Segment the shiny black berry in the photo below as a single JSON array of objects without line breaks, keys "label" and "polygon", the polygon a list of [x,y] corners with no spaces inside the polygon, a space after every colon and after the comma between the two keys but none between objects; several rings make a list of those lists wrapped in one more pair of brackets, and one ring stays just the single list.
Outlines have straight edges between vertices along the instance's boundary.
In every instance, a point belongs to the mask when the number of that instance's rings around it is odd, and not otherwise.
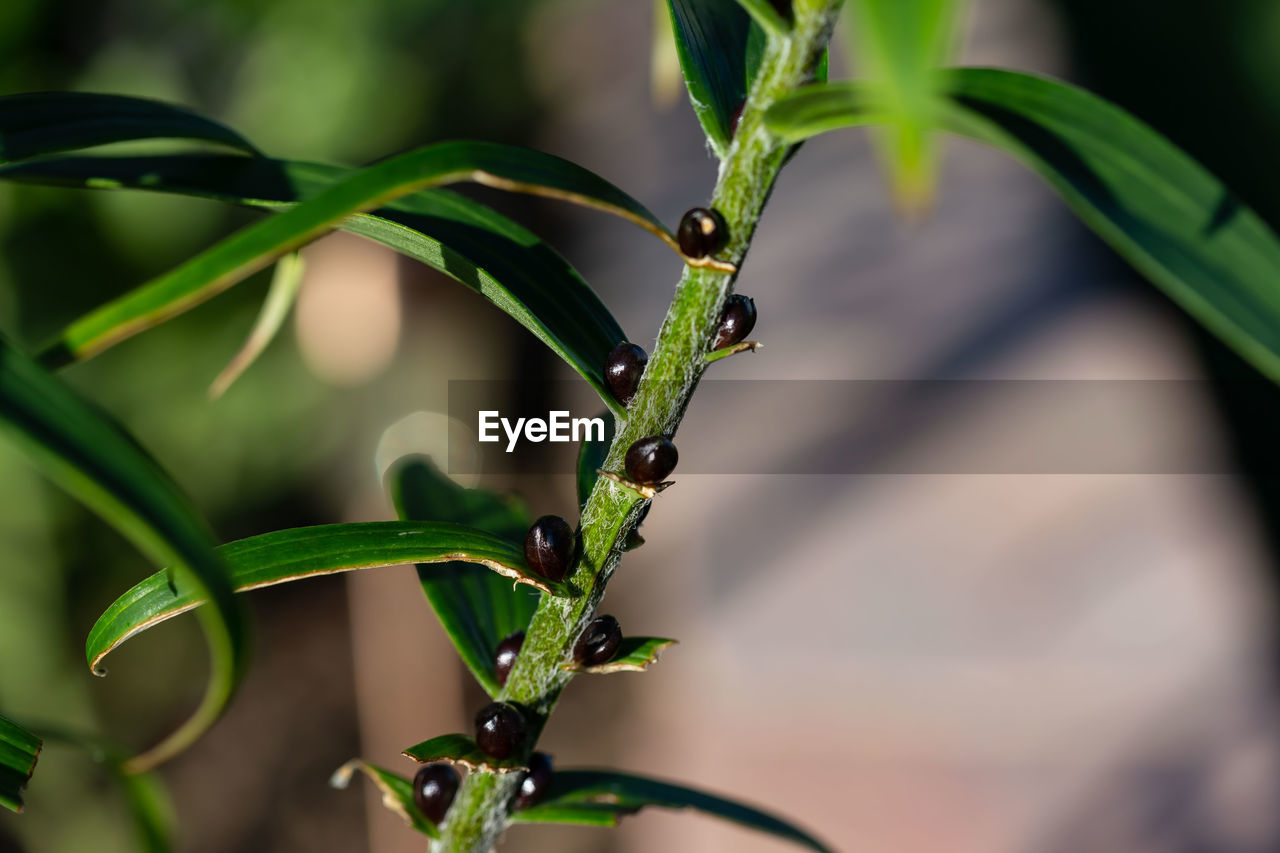
[{"label": "shiny black berry", "polygon": [[780,15],[785,19],[790,20],[792,16],[792,0],[770,0],[771,4]]},{"label": "shiny black berry", "polygon": [[739,294],[732,294],[726,302],[713,346],[714,351],[744,341],[756,324],[757,314],[753,299]]},{"label": "shiny black berry", "polygon": [[519,791],[513,802],[514,810],[526,809],[534,805],[544,797],[551,784],[553,773],[550,756],[541,752],[534,752],[529,761],[529,770],[522,779]]},{"label": "shiny black berry", "polygon": [[622,640],[622,633],[617,619],[609,614],[596,618],[588,625],[576,644],[574,651],[575,661],[584,666],[598,666],[609,662],[616,656]]},{"label": "shiny black berry", "polygon": [[414,777],[412,786],[414,802],[419,810],[433,823],[440,824],[444,819],[455,797],[460,781],[459,773],[449,764],[429,764],[421,768]]},{"label": "shiny black berry", "polygon": [[516,753],[523,747],[527,733],[527,726],[523,714],[513,705],[508,703],[494,702],[482,709],[475,717],[476,734],[475,738],[478,746],[485,754],[499,760],[505,759]]},{"label": "shiny black berry", "polygon": [[504,638],[497,647],[494,664],[495,674],[499,684],[505,686],[511,670],[515,664],[517,656],[523,644],[525,637],[525,631],[518,631]]},{"label": "shiny black berry", "polygon": [[703,258],[718,252],[728,243],[728,231],[726,223],[720,214],[714,210],[703,208],[694,208],[685,213],[678,227],[677,238],[680,249],[685,256],[695,258]]},{"label": "shiny black berry", "polygon": [[574,548],[574,534],[572,529],[564,519],[557,516],[549,515],[540,518],[532,525],[527,534],[525,542],[525,558],[530,568],[537,574],[545,578],[556,581],[562,580],[570,563]]},{"label": "shiny black berry", "polygon": [[678,453],[673,443],[663,436],[653,436],[641,439],[632,444],[626,453],[624,462],[627,477],[634,482],[642,484],[655,484],[663,481],[675,469],[678,459]]},{"label": "shiny black berry", "polygon": [[605,369],[605,378],[607,386],[616,399],[625,406],[629,404],[635,393],[648,360],[647,354],[643,348],[628,342],[623,342],[613,349],[607,359]]}]

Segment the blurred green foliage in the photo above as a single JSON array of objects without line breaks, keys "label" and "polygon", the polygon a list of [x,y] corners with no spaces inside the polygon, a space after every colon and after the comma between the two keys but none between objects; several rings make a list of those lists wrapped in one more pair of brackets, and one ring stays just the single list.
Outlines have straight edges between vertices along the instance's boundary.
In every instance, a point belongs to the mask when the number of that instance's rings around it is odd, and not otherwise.
[{"label": "blurred green foliage", "polygon": [[[313,0],[6,0],[0,4],[0,93],[62,89],[150,96],[187,105],[236,127],[270,154],[356,165],[440,138],[525,139],[540,111],[521,68],[526,22],[540,4],[523,0],[383,0],[377,3]],[[352,470],[371,477],[370,439],[390,416],[385,399],[412,397],[413,372],[395,369],[372,388],[333,390],[308,374],[287,332],[220,401],[208,401],[206,386],[241,344],[265,291],[265,276],[64,375],[119,417],[175,476],[226,539],[291,525],[333,520],[342,507],[331,486]],[[180,625],[120,656],[107,683],[93,682],[83,660],[83,635],[107,602],[149,571],[144,561],[107,528],[43,481],[9,445],[0,445],[0,675],[0,707],[17,717],[92,731],[101,728],[141,746],[155,737],[201,690],[204,652],[193,626]],[[160,273],[257,215],[218,204],[163,196],[79,192],[0,186],[0,331],[31,350],[75,316]],[[128,820],[106,776],[73,750],[56,747],[45,756],[28,795],[29,810],[20,818],[0,818],[0,850],[12,834],[30,851],[136,850]]]}]

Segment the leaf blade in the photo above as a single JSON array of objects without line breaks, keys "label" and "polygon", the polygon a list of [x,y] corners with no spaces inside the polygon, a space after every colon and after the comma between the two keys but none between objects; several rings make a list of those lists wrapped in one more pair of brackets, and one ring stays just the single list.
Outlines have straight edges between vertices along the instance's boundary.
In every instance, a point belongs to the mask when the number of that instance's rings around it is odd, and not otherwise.
[{"label": "leaf blade", "polygon": [[1092,229],[1185,310],[1270,377],[1280,382],[1280,242],[1266,224],[1211,174],[1173,144],[1124,111],[1080,89],[1042,77],[983,69],[962,69],[948,75],[946,91],[964,114],[951,114],[947,125],[954,131],[997,146],[1013,154],[1045,179]]},{"label": "leaf blade", "polygon": [[214,552],[212,534],[178,487],[135,441],[110,418],[6,343],[0,340],[0,425],[41,471],[115,527],[155,564],[172,566],[175,577],[202,591],[215,604],[200,615],[210,652],[211,672],[204,699],[187,722],[157,745],[126,764],[131,772],[147,769],[179,752],[202,734],[216,719],[235,691],[246,664],[247,630],[221,562]]},{"label": "leaf blade", "polygon": [[438,827],[418,809],[414,801],[412,783],[408,780],[377,765],[354,758],[336,770],[330,780],[331,787],[346,789],[354,772],[358,770],[364,773],[381,792],[384,807],[397,814],[414,829],[434,839],[439,838]]},{"label": "leaf blade", "polygon": [[[750,84],[758,67],[759,53],[758,45],[763,35],[744,8],[734,0],[667,0],[678,55],[692,106],[713,150],[719,158],[723,158],[732,139],[734,116],[744,101]],[[753,37],[756,41],[755,52],[751,50]]]},{"label": "leaf blade", "polygon": [[298,252],[282,257],[277,263],[268,293],[247,339],[223,370],[216,376],[209,388],[209,398],[216,399],[221,397],[230,387],[257,359],[265,350],[278,333],[296,301],[306,265]]},{"label": "leaf blade", "polygon": [[[536,586],[554,594],[568,594],[569,587],[531,575],[524,562],[521,550],[507,541],[486,532],[456,524],[396,521],[335,524],[280,530],[232,542],[217,548],[228,568],[228,575],[235,592],[243,592],[320,575],[413,563],[466,561],[479,564],[516,582]],[[180,579],[171,586],[164,571],[140,582],[112,603],[92,627],[87,644],[95,664],[130,637],[206,603],[200,591]]]},{"label": "leaf blade", "polygon": [[[1262,219],[1186,153],[1126,111],[1076,87],[1045,77],[995,69],[965,68],[944,72],[941,86],[949,101],[942,113],[945,128],[1009,152],[1042,177],[1092,230],[1165,294],[1267,376],[1280,382],[1280,241]],[[769,112],[771,122],[788,139],[801,139],[826,130],[875,121],[865,86],[836,84],[809,88]]]},{"label": "leaf blade", "polygon": [[256,153],[254,146],[233,130],[184,108],[148,99],[117,95],[69,92],[48,92],[0,96],[0,164],[42,155],[118,142],[159,138],[192,140],[213,143],[251,154]]},{"label": "leaf blade", "polygon": [[427,764],[446,762],[463,766],[473,771],[482,770],[503,773],[527,771],[528,767],[522,762],[514,758],[498,760],[484,753],[473,738],[462,734],[448,734],[434,737],[404,750],[402,754],[418,763]]},{"label": "leaf blade", "polygon": [[357,171],[331,184],[306,201],[239,231],[185,263],[73,322],[41,355],[46,364],[60,365],[86,358],[206,301],[279,257],[337,227],[345,218],[372,210],[417,191],[463,181],[474,181],[505,190],[551,196],[611,212],[642,226],[675,247],[674,236],[638,202],[602,178],[566,160],[540,152],[493,143],[447,142],[412,151]]},{"label": "leaf blade", "polygon": [[[489,695],[495,698],[501,690],[494,668],[497,645],[509,634],[527,629],[540,598],[494,577],[492,573],[468,565],[418,565],[418,575],[424,593],[465,664]],[[521,542],[531,522],[524,508],[482,490],[465,489],[451,481],[423,457],[401,460],[387,476],[397,514],[406,521],[447,521],[467,524]]]},{"label": "leaf blade", "polygon": [[10,720],[0,716],[0,805],[11,811],[20,813],[24,807],[22,793],[34,772],[43,745],[40,738]]},{"label": "leaf blade", "polygon": [[740,802],[681,785],[641,776],[610,771],[584,770],[556,770],[546,797],[535,806],[512,814],[512,823],[552,822],[603,825],[602,813],[612,812],[616,818],[650,807],[677,809],[690,808],[800,845],[821,853],[834,853],[831,849],[812,835],[773,815]]},{"label": "leaf blade", "polygon": [[[593,290],[563,257],[521,226],[481,204],[442,189],[429,189],[405,196],[373,212],[345,219],[339,227],[379,242],[440,271],[480,294],[539,338],[589,382],[606,402],[616,406],[604,385],[603,366],[609,352],[626,335]],[[71,187],[138,190],[202,197],[273,210],[310,199],[349,176],[352,170],[303,162],[223,156],[177,155],[168,157],[56,158],[0,168],[1,179]]]}]

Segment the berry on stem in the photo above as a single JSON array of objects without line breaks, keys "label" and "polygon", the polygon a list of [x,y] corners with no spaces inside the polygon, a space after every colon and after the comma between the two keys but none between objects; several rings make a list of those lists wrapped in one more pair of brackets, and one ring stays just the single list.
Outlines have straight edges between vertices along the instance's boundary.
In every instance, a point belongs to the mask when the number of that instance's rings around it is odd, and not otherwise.
[{"label": "berry on stem", "polygon": [[627,476],[636,483],[650,485],[662,482],[676,467],[678,460],[678,451],[670,440],[662,436],[652,436],[637,440],[627,450],[624,461]]},{"label": "berry on stem", "polygon": [[572,529],[564,519],[558,516],[548,515],[537,519],[527,533],[524,549],[526,561],[532,570],[539,575],[550,580],[559,581],[563,579],[569,566],[573,554],[574,544],[574,534]]},{"label": "berry on stem", "polygon": [[609,662],[615,657],[622,642],[622,633],[617,619],[609,614],[598,617],[588,624],[575,646],[574,653],[575,661],[584,666],[598,666]]},{"label": "berry on stem", "polygon": [[623,342],[613,349],[606,360],[605,373],[606,384],[616,399],[625,406],[629,404],[634,396],[648,361],[647,353],[640,346],[627,342]]},{"label": "berry on stem", "polygon": [[712,255],[724,248],[728,241],[728,228],[723,218],[716,210],[705,208],[693,208],[683,215],[677,231],[677,241],[681,252],[688,257],[698,259]]},{"label": "berry on stem", "polygon": [[459,773],[449,764],[438,763],[423,766],[414,777],[412,786],[414,803],[422,814],[436,824],[442,823],[455,797],[460,781]]},{"label": "berry on stem", "polygon": [[545,796],[552,782],[553,772],[550,756],[541,752],[534,752],[529,761],[529,769],[522,779],[519,791],[513,802],[514,810],[522,810],[533,806]]},{"label": "berry on stem", "polygon": [[527,725],[524,717],[520,710],[510,703],[496,702],[486,706],[475,717],[476,741],[479,747],[486,755],[499,760],[505,759],[516,753],[523,747],[527,734]]},{"label": "berry on stem", "polygon": [[717,350],[739,343],[744,340],[756,324],[757,314],[754,302],[751,298],[738,294],[733,294],[727,299],[712,349]]},{"label": "berry on stem", "polygon": [[497,645],[494,664],[495,675],[500,686],[505,686],[511,670],[514,665],[525,638],[525,631],[516,631],[505,638]]}]

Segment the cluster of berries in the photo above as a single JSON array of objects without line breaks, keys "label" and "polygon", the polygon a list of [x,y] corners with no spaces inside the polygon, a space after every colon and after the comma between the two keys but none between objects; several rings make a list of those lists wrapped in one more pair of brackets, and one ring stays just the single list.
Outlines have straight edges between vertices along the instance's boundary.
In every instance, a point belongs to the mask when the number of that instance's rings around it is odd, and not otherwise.
[{"label": "cluster of berries", "polygon": [[[576,547],[576,535],[567,520],[551,514],[538,519],[527,532],[524,555],[529,568],[543,578],[562,582],[573,563]],[[482,753],[501,762],[524,751],[530,730],[522,708],[511,702],[494,702],[481,709],[475,719],[475,740]],[[634,483],[648,487],[661,483],[675,469],[679,456],[673,443],[663,435],[639,439],[628,448],[624,463],[626,475]],[[413,780],[414,802],[422,813],[435,823],[442,823],[455,797],[461,780],[457,771],[451,764],[440,763],[423,766]],[[723,218],[715,211],[697,207],[684,215],[677,234],[681,251],[688,257],[702,258],[721,250],[727,242],[727,231]],[[574,661],[584,667],[600,666],[614,660],[624,639],[617,618],[605,614],[590,621],[574,646]],[[609,354],[604,375],[610,391],[625,407],[635,395],[649,358],[644,349],[624,341]],[[743,341],[755,325],[756,310],[752,299],[736,294],[728,298],[711,348],[716,351]],[[545,753],[533,752],[512,805],[517,810],[533,806],[545,795],[553,776],[551,760]],[[505,686],[526,638],[521,630],[503,639],[497,648],[493,667],[499,684]]]}]

